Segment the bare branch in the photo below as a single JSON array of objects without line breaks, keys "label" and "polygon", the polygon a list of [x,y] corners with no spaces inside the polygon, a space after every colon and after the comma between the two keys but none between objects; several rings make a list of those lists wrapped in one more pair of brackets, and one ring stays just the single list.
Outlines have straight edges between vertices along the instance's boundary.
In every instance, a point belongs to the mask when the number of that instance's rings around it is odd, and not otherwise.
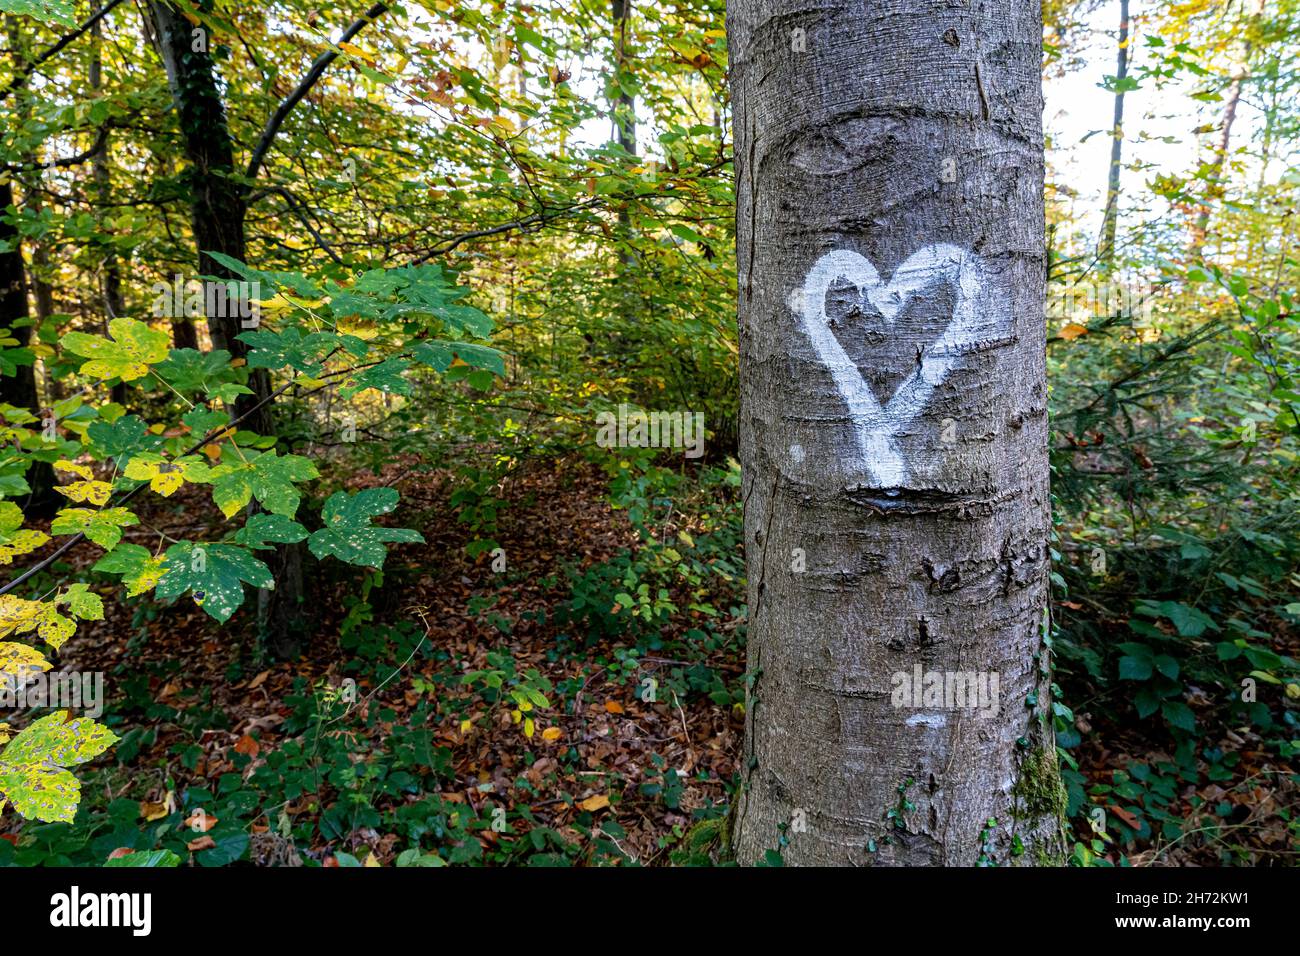
[{"label": "bare branch", "polygon": [[[298,86],[279,105],[264,129],[255,148],[246,172],[247,179],[256,179],[271,144],[284,121],[297,104],[320,78],[328,67],[338,55],[337,50],[329,50],[317,57]],[[366,26],[389,9],[386,2],[378,2],[369,8],[366,13],[346,30],[335,45],[350,41]]]}]

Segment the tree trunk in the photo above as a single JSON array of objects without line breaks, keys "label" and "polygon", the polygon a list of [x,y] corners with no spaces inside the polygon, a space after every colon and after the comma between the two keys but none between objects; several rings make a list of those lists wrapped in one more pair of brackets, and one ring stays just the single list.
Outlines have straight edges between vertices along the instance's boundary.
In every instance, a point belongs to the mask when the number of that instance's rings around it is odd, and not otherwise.
[{"label": "tree trunk", "polygon": [[[1231,141],[1231,135],[1240,99],[1245,73],[1245,68],[1235,76],[1230,85],[1222,117],[1220,140],[1215,149],[1208,191],[1209,198],[1221,200],[1224,193],[1224,181],[1226,161]],[[1196,260],[1202,258],[1211,212],[1211,204],[1208,198],[1200,207],[1193,230],[1190,252],[1191,259]],[[1243,62],[1248,61],[1250,46],[1247,42]]]},{"label": "tree trunk", "polygon": [[[229,177],[234,173],[233,146],[211,56],[207,51],[207,39],[178,10],[159,0],[150,3],[152,26],[176,107],[185,155],[189,162],[188,183],[191,199],[191,217],[200,273],[226,279],[239,278],[206,253],[220,252],[242,262],[246,261],[245,232],[246,205],[244,188]],[[243,319],[228,308],[206,315],[209,334],[214,348],[227,350],[236,359],[245,358],[249,348],[236,337],[246,330]],[[251,370],[249,386],[255,394],[240,397],[234,409],[238,415],[247,413],[270,394],[269,378],[264,369]],[[240,426],[265,435],[274,434],[269,403],[250,415]],[[205,296],[207,303],[218,298]]]},{"label": "tree trunk", "polygon": [[1037,0],[995,0],[969,7],[928,0],[808,5],[786,0],[729,0],[727,16],[735,113],[743,486],[749,599],[747,729],[733,844],[743,864],[778,852],[787,864],[896,865],[1045,862],[1058,847],[1064,794],[1056,768],[1044,631],[1047,596],[1049,511],[1045,363],[1045,271],[1040,8]]},{"label": "tree trunk", "polygon": [[1128,72],[1129,0],[1120,0],[1120,22],[1116,76],[1117,86],[1114,96],[1114,106],[1111,151],[1107,195],[1099,253],[1099,259],[1108,271],[1113,267],[1117,226],[1122,154],[1124,102],[1125,91],[1123,84]]},{"label": "tree trunk", "polygon": [[[125,316],[126,308],[123,292],[120,264],[110,238],[105,241],[105,252],[102,265],[101,288],[104,306],[103,331],[107,335],[109,324],[113,319]],[[101,150],[92,158],[92,174],[100,202],[109,202],[112,196],[112,184],[109,164],[110,138],[106,134]],[[89,71],[90,88],[98,95],[103,86],[102,49],[102,25],[96,20],[91,29],[92,56]],[[125,382],[118,381],[111,389],[111,401],[126,407],[128,394]],[[92,15],[98,12],[102,6],[97,2],[92,5]],[[193,328],[187,323],[181,323],[186,325],[192,336]],[[174,334],[174,341],[183,336]]]},{"label": "tree trunk", "polygon": [[[21,236],[16,226],[6,220],[8,208],[15,204],[11,182],[0,182],[0,329],[8,330],[20,347],[27,347],[32,339],[25,267],[21,247]],[[54,478],[50,463],[36,461],[31,463],[25,477],[32,492],[21,505],[28,517],[52,514],[62,500],[53,490]],[[0,402],[29,410],[40,419],[44,418],[38,393],[33,364],[17,365],[15,375],[0,377]],[[33,426],[40,430],[41,422]]]},{"label": "tree trunk", "polygon": [[[212,250],[246,263],[245,224],[247,191],[229,177],[234,171],[233,146],[213,63],[205,41],[179,12],[162,0],[152,0],[150,7],[156,42],[165,67],[177,110],[186,156],[191,165],[192,226],[199,253],[199,268],[203,274],[226,278],[238,278],[206,254]],[[264,641],[276,656],[291,657],[298,654],[301,636],[309,629],[312,610],[305,600],[301,547],[280,545],[268,559],[277,586],[273,591],[259,590],[259,627]],[[255,394],[239,397],[234,406],[234,414],[246,416],[238,426],[265,435],[275,434],[271,403],[262,404],[271,394],[270,378],[265,369],[250,370],[249,386]],[[206,316],[212,347],[229,351],[234,359],[246,358],[248,346],[236,337],[246,330],[244,319],[228,312]]]},{"label": "tree trunk", "polygon": [[[633,353],[640,339],[638,315],[640,305],[636,275],[636,257],[632,247],[633,237],[628,199],[618,204],[616,230],[618,254],[618,323],[611,338],[611,355],[627,358]],[[627,71],[628,34],[633,0],[611,0],[612,34],[614,57],[614,93],[610,101],[614,139],[622,149],[633,157],[637,155],[637,134],[634,96],[623,90],[622,83]]]}]

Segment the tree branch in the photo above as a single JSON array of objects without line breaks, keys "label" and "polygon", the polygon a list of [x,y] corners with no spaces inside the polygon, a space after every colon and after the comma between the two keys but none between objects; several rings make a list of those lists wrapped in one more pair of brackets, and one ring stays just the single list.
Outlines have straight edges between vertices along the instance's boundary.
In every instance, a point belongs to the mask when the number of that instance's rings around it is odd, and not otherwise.
[{"label": "tree branch", "polygon": [[72,32],[64,36],[52,46],[25,66],[0,93],[0,101],[4,100],[14,91],[24,85],[38,67],[88,31],[101,19],[117,6],[123,0],[109,0],[109,2],[93,14]]},{"label": "tree branch", "polygon": [[[329,50],[317,57],[298,86],[279,105],[264,129],[254,150],[245,175],[250,180],[256,178],[271,144],[287,116],[320,78],[328,67],[338,55],[337,50]],[[350,41],[367,25],[389,9],[386,2],[377,2],[344,32],[335,45]]]}]

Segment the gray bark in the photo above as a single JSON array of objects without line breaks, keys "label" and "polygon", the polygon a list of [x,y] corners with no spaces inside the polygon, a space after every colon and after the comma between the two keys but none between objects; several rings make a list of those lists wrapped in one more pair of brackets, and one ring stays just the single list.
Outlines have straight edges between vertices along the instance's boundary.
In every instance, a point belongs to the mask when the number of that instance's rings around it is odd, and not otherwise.
[{"label": "gray bark", "polygon": [[[735,122],[743,486],[749,603],[747,731],[732,846],[743,864],[777,849],[786,864],[901,865],[1045,862],[1059,841],[1062,792],[1056,767],[1043,630],[1047,594],[1049,513],[1044,322],[1045,266],[1039,0],[828,2],[816,7],[787,0],[729,0],[727,14]],[[910,676],[930,672],[973,672],[998,679],[997,712],[895,701],[898,675]],[[876,287],[858,256],[880,271]]]}]

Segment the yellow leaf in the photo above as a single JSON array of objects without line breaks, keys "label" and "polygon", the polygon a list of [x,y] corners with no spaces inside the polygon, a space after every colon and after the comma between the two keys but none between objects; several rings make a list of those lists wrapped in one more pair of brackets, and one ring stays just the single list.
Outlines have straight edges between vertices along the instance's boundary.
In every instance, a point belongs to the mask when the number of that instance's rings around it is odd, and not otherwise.
[{"label": "yellow leaf", "polygon": [[99,506],[107,504],[112,491],[112,485],[106,482],[92,480],[73,482],[66,485],[55,486],[55,490],[76,502],[87,502]]},{"label": "yellow leaf", "polygon": [[12,563],[14,557],[30,553],[50,540],[48,535],[43,532],[35,530],[21,530],[11,534],[11,541],[6,544],[0,545],[0,564],[8,565]]},{"label": "yellow leaf", "polygon": [[620,714],[624,713],[624,709],[620,702],[611,700],[607,700],[604,706],[608,713],[615,714]]},{"label": "yellow leaf", "polygon": [[590,812],[594,812],[609,806],[609,799],[607,795],[599,794],[588,798],[580,802],[580,806],[585,810]]},{"label": "yellow leaf", "polygon": [[56,461],[53,466],[54,470],[66,472],[77,475],[86,480],[92,480],[94,476],[93,472],[88,466],[74,463],[66,460]]},{"label": "yellow leaf", "polygon": [[1069,323],[1061,329],[1060,336],[1067,340],[1072,340],[1087,334],[1088,329],[1084,326],[1077,323]]},{"label": "yellow leaf", "polygon": [[554,741],[560,739],[562,735],[561,729],[557,727],[550,727],[543,730],[542,735],[543,740],[548,741]]},{"label": "yellow leaf", "polygon": [[9,675],[16,675],[21,681],[36,673],[49,671],[52,666],[36,649],[27,645],[14,642],[0,642],[0,678],[5,678],[0,683],[8,683]]},{"label": "yellow leaf", "polygon": [[535,729],[535,724],[533,719],[530,717],[525,719],[524,724],[524,732],[526,737],[530,738],[533,736]]}]

